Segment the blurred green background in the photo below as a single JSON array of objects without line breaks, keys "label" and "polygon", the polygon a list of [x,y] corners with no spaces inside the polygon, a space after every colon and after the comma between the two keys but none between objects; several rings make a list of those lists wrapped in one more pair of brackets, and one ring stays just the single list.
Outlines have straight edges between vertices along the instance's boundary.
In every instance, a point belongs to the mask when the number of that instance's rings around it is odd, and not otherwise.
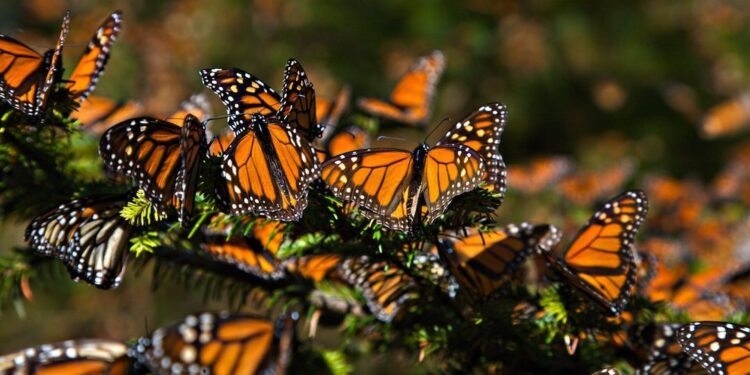
[{"label": "blurred green background", "polygon": [[[638,174],[650,171],[709,180],[720,169],[731,148],[744,137],[736,136],[709,141],[701,138],[696,128],[709,108],[743,93],[748,86],[750,63],[750,2],[705,0],[576,1],[418,0],[407,1],[321,0],[108,1],[6,0],[0,13],[0,32],[21,39],[41,51],[52,45],[65,9],[71,10],[72,24],[65,50],[65,65],[71,66],[100,22],[114,9],[124,10],[124,30],[95,93],[117,99],[139,99],[151,113],[168,113],[191,94],[203,90],[197,71],[206,67],[240,67],[279,87],[284,64],[289,57],[297,57],[311,76],[318,95],[332,97],[343,84],[351,85],[354,98],[365,96],[385,97],[400,74],[419,56],[438,48],[445,53],[447,67],[438,89],[430,130],[446,117],[456,120],[485,102],[502,101],[510,108],[509,124],[503,137],[502,151],[508,165],[521,163],[541,154],[570,154],[581,166],[597,168],[624,157],[638,161]],[[120,289],[105,292],[69,281],[63,271],[46,284],[33,284],[34,300],[5,312],[0,327],[0,352],[67,338],[93,336],[121,339],[139,336],[149,328],[205,308],[201,296],[184,289],[168,286],[151,293],[148,274],[129,273]],[[22,230],[30,218],[18,218],[2,223],[0,252],[22,243]],[[512,206],[513,194],[501,222],[538,216]],[[424,135],[415,130],[390,129],[387,133],[421,139]],[[214,113],[220,115],[225,112],[215,100]]]}]

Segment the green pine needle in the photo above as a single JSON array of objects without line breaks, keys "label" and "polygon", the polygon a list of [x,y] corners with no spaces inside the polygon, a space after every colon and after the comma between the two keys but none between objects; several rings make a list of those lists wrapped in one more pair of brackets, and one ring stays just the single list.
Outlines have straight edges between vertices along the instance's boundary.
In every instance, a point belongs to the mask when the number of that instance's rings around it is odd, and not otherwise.
[{"label": "green pine needle", "polygon": [[154,253],[154,249],[159,246],[161,241],[157,232],[150,231],[138,236],[130,239],[131,244],[130,251],[134,253],[138,257],[144,253]]},{"label": "green pine needle", "polygon": [[146,196],[144,190],[138,190],[136,197],[125,206],[121,211],[121,216],[127,220],[130,224],[138,226],[145,226],[150,225],[152,221],[156,222],[165,219],[165,217],[161,216]]},{"label": "green pine needle", "polygon": [[333,375],[345,375],[353,373],[353,367],[348,361],[344,353],[340,351],[336,350],[326,350],[321,353],[324,360],[328,368]]}]

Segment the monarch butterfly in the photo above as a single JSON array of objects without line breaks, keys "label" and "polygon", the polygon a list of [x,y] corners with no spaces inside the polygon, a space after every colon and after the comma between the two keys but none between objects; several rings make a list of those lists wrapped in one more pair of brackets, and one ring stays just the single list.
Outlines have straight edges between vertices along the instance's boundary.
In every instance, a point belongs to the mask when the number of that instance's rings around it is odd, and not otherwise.
[{"label": "monarch butterfly", "polygon": [[556,227],[549,225],[532,225],[525,222],[519,225],[511,224],[503,228],[485,232],[472,230],[463,236],[441,234],[438,238],[438,247],[448,263],[451,272],[461,286],[475,296],[489,296],[495,291],[517,271],[530,254],[535,252],[539,243],[546,248],[552,248],[561,238]]},{"label": "monarch butterfly", "polygon": [[[367,217],[375,220],[392,229],[406,231],[413,225],[415,215],[422,215],[423,203],[427,209],[426,221],[430,223],[443,212],[454,197],[474,189],[483,181],[489,181],[500,193],[504,192],[505,170],[498,149],[499,138],[505,118],[504,106],[500,103],[481,107],[455,126],[432,149],[426,144],[419,145],[413,152],[397,149],[368,149],[349,152],[328,160],[322,166],[322,179],[339,199],[349,201],[362,208],[361,212]],[[419,199],[422,194],[424,203]]]},{"label": "monarch butterfly", "polygon": [[69,82],[67,87],[73,98],[79,101],[85,100],[94,88],[105,67],[110,55],[110,50],[112,45],[119,35],[122,21],[122,13],[119,11],[115,11],[100,26],[88,44],[82,56],[68,79]]},{"label": "monarch butterfly", "polygon": [[706,374],[706,371],[697,363],[692,360],[689,355],[683,352],[677,340],[677,332],[681,325],[679,324],[662,323],[636,327],[635,335],[636,345],[646,348],[646,363],[636,371],[639,374],[647,375],[651,374],[660,375],[673,374],[677,375],[682,374],[690,374],[695,375]]},{"label": "monarch butterfly", "polygon": [[681,327],[677,333],[677,339],[684,352],[688,353],[692,358],[703,366],[710,374],[718,374],[737,375],[750,373],[750,327],[722,322],[703,321],[690,323]]},{"label": "monarch butterfly", "polygon": [[709,109],[709,110],[699,127],[700,132],[703,137],[709,139],[726,136],[738,133],[746,129],[750,126],[750,94],[743,93],[738,96],[725,101]]},{"label": "monarch butterfly", "polygon": [[200,162],[206,150],[205,125],[192,115],[187,113],[182,126],[169,122],[147,117],[135,118],[118,124],[107,130],[100,141],[99,152],[106,167],[115,173],[133,178],[146,193],[149,199],[163,215],[169,207],[174,207],[178,212],[178,220],[185,225],[189,222],[194,206],[194,200]]},{"label": "monarch butterfly", "polygon": [[560,191],[565,198],[574,203],[580,205],[588,205],[617,191],[626,181],[632,174],[634,170],[633,164],[629,162],[623,162],[601,171],[585,170],[570,174],[562,179],[559,183]]},{"label": "monarch butterfly", "polygon": [[52,85],[59,80],[61,68],[61,57],[63,46],[69,27],[69,12],[64,15],[61,30],[55,48],[41,55],[23,43],[6,35],[0,34],[0,70],[3,74],[0,78],[0,99],[6,102],[16,109],[31,117],[39,117],[43,111]]},{"label": "monarch butterfly", "polygon": [[316,108],[317,122],[325,126],[325,129],[322,138],[327,139],[325,130],[332,129],[337,125],[343,113],[348,107],[350,96],[350,88],[347,86],[343,86],[340,90],[335,100],[329,100],[319,96],[316,99]]},{"label": "monarch butterfly", "polygon": [[189,315],[179,323],[157,329],[148,337],[139,339],[132,352],[135,357],[155,374],[163,375],[194,374],[200,373],[221,375],[238,374],[284,374],[291,358],[291,342],[293,338],[293,325],[286,319],[279,323],[279,327],[268,319],[248,314],[232,314],[224,313],[202,313],[198,315]]},{"label": "monarch butterfly", "polygon": [[443,52],[435,50],[431,54],[419,58],[400,79],[391,93],[388,101],[382,101],[378,99],[368,98],[360,99],[357,103],[360,108],[370,114],[413,125],[420,125],[428,122],[432,109],[432,103],[436,87],[445,65]]},{"label": "monarch butterfly", "polygon": [[68,201],[34,219],[27,228],[25,237],[34,249],[44,255],[57,257],[65,263],[72,277],[76,280],[82,279],[100,288],[105,289],[116,287],[120,284],[129,252],[129,235],[132,230],[131,226],[120,216],[120,211],[126,203],[125,196],[101,196],[99,197],[89,197]]},{"label": "monarch butterfly", "polygon": [[337,267],[342,260],[342,256],[335,254],[319,254],[317,255],[309,255],[298,257],[294,257],[287,259],[282,263],[281,267],[288,273],[318,282],[322,280],[337,270]]},{"label": "monarch butterfly", "polygon": [[217,260],[233,265],[242,271],[264,279],[279,279],[282,275],[278,260],[258,242],[251,238],[239,237],[235,236],[228,239],[224,236],[220,235],[207,236],[207,237],[201,244],[201,248]]},{"label": "monarch butterfly", "polygon": [[104,97],[92,95],[82,102],[75,115],[78,120],[82,125],[84,130],[95,135],[102,135],[109,127],[126,120],[143,114],[143,107],[141,103],[137,101],[115,101]]},{"label": "monarch butterfly", "polygon": [[327,143],[326,151],[320,151],[316,149],[316,153],[320,161],[323,162],[331,156],[335,156],[349,152],[366,148],[370,146],[370,137],[368,132],[360,128],[352,126],[332,136],[330,140]]},{"label": "monarch butterfly", "polygon": [[647,193],[654,207],[659,207],[656,211],[652,213],[650,221],[651,225],[667,233],[675,233],[695,225],[706,207],[708,196],[699,182],[690,180],[680,180],[663,176],[647,176],[644,180],[644,189]]},{"label": "monarch butterfly", "polygon": [[567,281],[611,315],[618,316],[626,305],[636,278],[636,268],[632,246],[634,237],[644,219],[648,209],[646,195],[640,190],[631,190],[623,193],[609,200],[595,213],[572,241],[565,252],[562,261],[546,250],[543,253],[554,269]]},{"label": "monarch butterfly", "polygon": [[281,97],[272,89],[262,81],[256,77],[239,69],[202,69],[200,73],[203,84],[217,94],[228,109],[231,129],[237,134],[245,132],[254,114],[275,117],[281,122],[298,131],[306,140],[311,141],[319,136],[322,132],[322,127],[317,122],[315,93],[313,86],[307,77],[300,63],[294,59],[290,59],[287,63],[285,70],[283,86],[283,93]]},{"label": "monarch butterfly", "polygon": [[73,340],[52,344],[47,344],[0,356],[0,374],[71,374],[75,375],[96,374],[124,375],[129,373],[130,361],[126,356],[127,352],[127,346],[121,342],[91,339]]},{"label": "monarch butterfly", "polygon": [[236,215],[251,213],[260,214],[271,220],[288,221],[297,221],[307,205],[307,188],[320,175],[320,168],[317,158],[308,142],[297,134],[295,128],[289,128],[277,119],[255,114],[251,117],[249,129],[233,140],[223,157],[222,164],[222,180],[217,187],[217,193],[223,206]]},{"label": "monarch butterfly", "polygon": [[535,194],[549,187],[571,171],[573,167],[573,163],[569,158],[561,156],[548,156],[534,159],[527,163],[522,165],[515,165],[508,167],[508,187],[519,191],[526,194]]},{"label": "monarch butterfly", "polygon": [[375,317],[384,322],[389,322],[398,317],[403,310],[415,302],[419,295],[417,285],[413,279],[397,267],[384,261],[374,261],[366,256],[346,258],[341,265],[339,271],[346,282],[362,291],[367,303],[368,307]]}]

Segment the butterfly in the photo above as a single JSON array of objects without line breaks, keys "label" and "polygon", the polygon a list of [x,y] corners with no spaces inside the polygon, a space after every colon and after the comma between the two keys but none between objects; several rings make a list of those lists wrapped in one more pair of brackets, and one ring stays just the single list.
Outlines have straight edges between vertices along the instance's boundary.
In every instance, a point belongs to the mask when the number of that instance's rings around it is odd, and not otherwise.
[{"label": "butterfly", "polygon": [[410,229],[417,214],[422,215],[423,204],[427,209],[426,223],[430,223],[445,210],[454,197],[474,189],[483,181],[487,181],[500,192],[504,192],[505,169],[497,147],[505,116],[504,107],[500,103],[481,107],[455,126],[432,148],[423,143],[413,151],[374,148],[349,152],[330,159],[323,163],[321,177],[337,198],[359,205],[361,213],[391,229],[406,231]]},{"label": "butterfly", "polygon": [[349,152],[366,148],[370,146],[370,137],[368,132],[360,128],[352,126],[347,128],[342,131],[335,134],[328,140],[327,144],[326,151],[321,151],[316,148],[316,153],[321,163],[332,156],[335,156]]},{"label": "butterfly", "polygon": [[344,280],[354,287],[362,291],[369,309],[377,319],[387,323],[399,317],[404,310],[416,302],[419,296],[418,286],[412,277],[396,266],[385,261],[376,261],[366,256],[346,258],[340,266],[339,272]]},{"label": "butterfly", "polygon": [[327,139],[326,132],[325,130],[332,129],[337,125],[344,111],[347,109],[351,92],[349,86],[343,86],[339,92],[335,100],[329,100],[319,96],[316,99],[316,110],[317,122],[326,126],[323,135],[321,136],[323,139]]},{"label": "butterfly", "polygon": [[279,323],[279,328],[272,320],[248,314],[233,314],[225,313],[204,313],[188,316],[176,324],[156,329],[149,337],[139,339],[132,351],[135,358],[155,374],[163,375],[196,374],[263,374],[267,373],[284,374],[291,358],[291,340],[293,340],[293,326],[287,319]]},{"label": "butterfly", "polygon": [[251,275],[265,279],[277,279],[282,276],[282,272],[279,266],[279,261],[257,241],[252,238],[241,237],[237,236],[227,239],[226,236],[218,235],[206,236],[206,239],[201,242],[201,248],[215,259],[234,266],[238,269]]},{"label": "butterfly", "polygon": [[672,323],[660,323],[656,324],[650,324],[643,326],[637,326],[633,335],[634,346],[638,349],[645,349],[645,364],[636,370],[636,374],[649,375],[684,375],[689,374],[696,375],[708,373],[701,366],[690,358],[690,356],[683,352],[677,340],[677,332],[681,325]]},{"label": "butterfly", "polygon": [[268,118],[259,114],[254,114],[251,119],[249,128],[234,139],[223,156],[221,167],[221,179],[217,187],[217,192],[222,205],[235,215],[251,213],[262,215],[271,220],[288,221],[297,221],[307,205],[307,188],[320,175],[320,166],[310,144],[282,122],[274,118]]},{"label": "butterfly", "polygon": [[31,117],[39,117],[44,110],[52,85],[59,80],[61,68],[61,57],[63,46],[69,27],[69,12],[64,17],[60,33],[55,48],[48,51],[41,55],[23,43],[9,36],[0,34],[0,71],[2,75],[0,79],[0,99],[6,102],[16,109]]},{"label": "butterfly", "polygon": [[653,228],[669,233],[675,233],[694,226],[706,208],[708,197],[700,183],[696,181],[676,179],[664,176],[647,176],[644,180],[644,189],[650,198],[653,207],[657,208],[651,215],[650,223]]},{"label": "butterfly", "polygon": [[0,356],[0,373],[7,374],[69,374],[73,375],[98,374],[123,375],[129,374],[130,361],[127,357],[127,346],[121,342],[91,339],[73,340],[52,344],[47,344]]},{"label": "butterfly", "polygon": [[126,202],[125,196],[93,196],[64,202],[53,209],[35,218],[27,227],[25,237],[35,250],[45,256],[54,256],[65,263],[72,278],[76,280],[82,279],[102,289],[114,288],[120,284],[129,252],[129,236],[133,228],[119,215]]},{"label": "butterfly", "polygon": [[556,227],[549,225],[532,225],[525,222],[518,225],[511,224],[499,229],[483,232],[473,229],[464,235],[442,234],[438,236],[438,246],[449,267],[450,272],[457,280],[460,286],[475,296],[487,297],[494,292],[517,271],[528,257],[537,251],[537,245],[541,244],[545,248],[551,248],[561,239]]},{"label": "butterfly", "polygon": [[575,172],[561,179],[558,185],[563,196],[570,201],[579,205],[588,205],[617,191],[626,181],[632,174],[634,170],[633,164],[628,162],[623,162],[601,171],[585,170]]},{"label": "butterfly", "polygon": [[710,139],[736,134],[750,127],[750,95],[747,93],[743,93],[735,97],[725,101],[709,109],[703,120],[699,125],[700,134],[705,138]]},{"label": "butterfly", "polygon": [[677,339],[683,350],[712,374],[718,374],[737,375],[750,373],[750,327],[724,322],[701,321],[690,323],[681,327],[677,333]]},{"label": "butterfly", "polygon": [[608,313],[617,317],[626,305],[635,281],[637,267],[634,260],[633,240],[648,211],[647,196],[640,190],[629,190],[609,200],[591,217],[589,221],[578,233],[564,252],[563,258],[559,259],[549,251],[542,252],[557,273]]},{"label": "butterfly", "polygon": [[228,110],[230,128],[237,134],[245,132],[255,114],[276,118],[280,122],[295,130],[308,141],[312,141],[322,133],[322,128],[317,121],[315,92],[313,86],[307,77],[300,63],[294,59],[290,59],[286,65],[283,84],[283,95],[279,96],[275,91],[255,76],[236,68],[228,69],[202,69],[200,73],[203,84],[218,95]]},{"label": "butterfly", "polygon": [[67,88],[73,98],[80,102],[86,99],[91,92],[93,91],[98,80],[102,74],[105,66],[110,56],[110,50],[112,45],[117,39],[121,29],[122,17],[122,12],[117,11],[113,13],[103,22],[87,45],[86,49],[68,79]]},{"label": "butterfly", "polygon": [[523,165],[515,165],[508,167],[508,174],[507,183],[509,188],[514,189],[526,194],[535,194],[553,185],[561,178],[571,171],[573,167],[573,163],[569,158],[561,156],[544,157],[536,158]]},{"label": "butterfly", "polygon": [[115,101],[104,97],[92,95],[82,102],[75,116],[82,125],[84,130],[95,135],[102,135],[109,127],[126,120],[143,114],[143,107],[140,102],[131,100],[123,101]]},{"label": "butterfly", "polygon": [[337,267],[342,260],[342,256],[335,254],[317,254],[315,255],[307,255],[299,257],[292,257],[285,260],[280,267],[287,273],[317,282],[320,282],[328,276],[337,271]]},{"label": "butterfly", "polygon": [[421,125],[428,121],[431,113],[434,94],[438,81],[443,72],[445,64],[443,53],[439,51],[435,51],[430,54],[419,58],[400,79],[391,93],[388,101],[370,98],[365,98],[358,100],[357,104],[361,109],[370,114],[413,125]]},{"label": "butterfly", "polygon": [[194,208],[194,201],[198,180],[200,162],[207,148],[204,124],[191,114],[186,114],[182,125],[148,117],[135,118],[120,123],[107,130],[100,140],[99,151],[106,167],[115,174],[128,176],[134,179],[160,213],[164,214],[169,206],[178,210],[178,220],[185,225],[189,222]]},{"label": "butterfly", "polygon": [[602,369],[591,374],[592,375],[620,375],[620,372],[617,370],[613,368],[604,368],[606,369]]}]

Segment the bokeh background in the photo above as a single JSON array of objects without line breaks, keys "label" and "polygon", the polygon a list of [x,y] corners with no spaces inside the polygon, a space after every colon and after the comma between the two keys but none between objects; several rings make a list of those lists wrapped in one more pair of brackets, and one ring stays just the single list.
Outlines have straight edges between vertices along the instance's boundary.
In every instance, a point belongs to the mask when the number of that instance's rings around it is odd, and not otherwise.
[{"label": "bokeh background", "polygon": [[[344,83],[351,86],[354,98],[364,96],[385,97],[401,73],[419,56],[438,48],[445,53],[447,66],[437,92],[434,115],[427,132],[446,118],[456,120],[485,102],[503,101],[511,112],[502,143],[503,154],[508,165],[521,164],[541,155],[567,155],[582,169],[601,170],[627,159],[635,168],[624,186],[641,187],[644,175],[657,174],[690,179],[708,186],[746,136],[741,133],[715,139],[700,136],[699,128],[711,108],[742,96],[750,84],[750,4],[742,1],[700,0],[573,1],[445,0],[303,0],[123,1],[5,0],[0,15],[0,33],[11,35],[41,50],[51,47],[65,9],[71,10],[72,24],[64,55],[67,66],[73,63],[101,20],[116,8],[124,11],[124,27],[96,93],[116,99],[139,99],[152,114],[170,113],[187,96],[203,90],[197,71],[206,67],[240,67],[279,87],[285,61],[293,56],[305,65],[319,95],[332,97]],[[58,277],[32,285],[34,299],[4,311],[0,330],[0,352],[73,337],[95,336],[122,339],[138,336],[153,327],[206,307],[200,294],[167,285],[152,293],[149,273],[129,274],[120,289],[105,292],[69,281],[61,269]],[[528,199],[511,190],[499,221],[564,221],[568,212],[589,212],[592,207],[543,197]],[[30,218],[14,218],[0,224],[0,252],[22,244],[22,230]],[[420,130],[389,127],[383,133],[419,140],[427,133]],[[224,306],[221,302],[209,302],[210,309]],[[225,112],[215,100],[215,114]],[[744,215],[744,203],[739,203],[740,217]]]}]

